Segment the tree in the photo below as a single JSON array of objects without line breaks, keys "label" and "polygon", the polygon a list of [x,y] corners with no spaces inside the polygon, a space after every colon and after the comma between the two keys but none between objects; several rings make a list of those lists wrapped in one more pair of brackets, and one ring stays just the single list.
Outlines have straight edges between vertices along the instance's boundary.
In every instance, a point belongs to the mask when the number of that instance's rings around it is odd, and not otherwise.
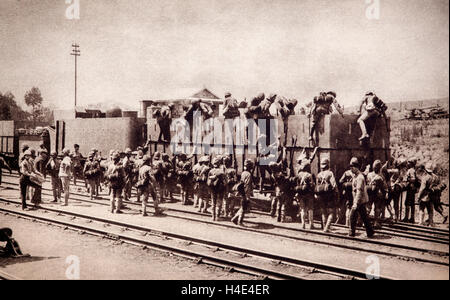
[{"label": "tree", "polygon": [[31,106],[32,108],[32,117],[34,122],[38,121],[42,115],[42,103],[43,99],[40,91],[38,87],[33,87],[31,90],[27,91],[24,97],[25,102],[27,106]]},{"label": "tree", "polygon": [[7,93],[3,94],[0,91],[0,120],[16,120],[20,121],[29,119],[29,115],[27,112],[23,111],[21,107],[17,105],[14,95],[10,92],[5,92]]}]

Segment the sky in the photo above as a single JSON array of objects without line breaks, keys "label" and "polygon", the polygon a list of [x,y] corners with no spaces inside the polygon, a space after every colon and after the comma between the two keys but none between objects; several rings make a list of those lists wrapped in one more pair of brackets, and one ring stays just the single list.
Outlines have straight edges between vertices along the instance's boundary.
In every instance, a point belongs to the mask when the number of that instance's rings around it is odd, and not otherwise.
[{"label": "sky", "polygon": [[227,90],[239,99],[250,98],[260,92],[272,93],[298,99],[302,103],[310,100],[321,91],[333,90],[337,92],[337,101],[346,106],[356,105],[366,91],[373,90],[383,101],[416,100],[449,97],[449,0],[379,0],[379,19],[367,19],[366,11],[376,0],[195,0],[80,0],[80,19],[66,19],[67,0],[0,0],[0,93],[11,91],[22,105],[25,92],[35,85],[41,89],[45,104],[58,108],[71,108],[74,104],[74,57],[70,55],[72,42],[80,44],[81,54],[78,61],[78,105],[87,105],[102,102],[122,103],[129,107],[138,108],[141,99],[163,99],[187,96],[184,91],[206,87],[221,97]]}]

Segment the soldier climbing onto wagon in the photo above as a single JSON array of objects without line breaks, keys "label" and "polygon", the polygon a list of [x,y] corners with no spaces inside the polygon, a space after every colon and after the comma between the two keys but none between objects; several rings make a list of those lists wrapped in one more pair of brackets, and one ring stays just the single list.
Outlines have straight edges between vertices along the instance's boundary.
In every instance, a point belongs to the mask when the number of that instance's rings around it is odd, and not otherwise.
[{"label": "soldier climbing onto wagon", "polygon": [[370,135],[367,129],[367,125],[370,122],[374,122],[380,115],[386,119],[387,119],[386,114],[387,107],[385,103],[380,99],[372,92],[367,92],[361,102],[359,110],[360,116],[357,121],[361,129],[362,134],[359,140],[361,141],[365,139],[369,139]]},{"label": "soldier climbing onto wagon", "polygon": [[171,137],[170,136],[170,127],[172,120],[172,112],[174,107],[174,103],[170,103],[170,104],[155,108],[153,111],[152,116],[156,119],[158,124],[160,128],[160,133],[158,139],[158,141],[170,142]]},{"label": "soldier climbing onto wagon", "polygon": [[330,114],[332,111],[332,106],[343,116],[343,110],[338,103],[336,99],[337,93],[332,91],[326,93],[322,92],[319,96],[315,97],[308,116],[311,120],[310,133],[309,141],[314,141],[314,133],[316,132],[316,128],[321,119],[326,115]]}]

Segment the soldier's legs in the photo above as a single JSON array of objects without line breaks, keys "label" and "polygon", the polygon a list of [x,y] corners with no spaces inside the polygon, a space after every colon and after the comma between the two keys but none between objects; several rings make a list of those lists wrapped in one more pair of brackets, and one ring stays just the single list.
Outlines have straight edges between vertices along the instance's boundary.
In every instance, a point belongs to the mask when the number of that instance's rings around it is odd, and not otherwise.
[{"label": "soldier's legs", "polygon": [[359,214],[362,220],[366,230],[367,237],[372,237],[374,233],[374,231],[371,223],[369,218],[366,213],[366,210],[363,203],[363,205],[360,205],[357,210],[358,210],[358,214]]},{"label": "soldier's legs", "polygon": [[57,202],[59,199],[58,192],[59,194],[59,178],[57,177],[52,176],[51,179],[51,183],[53,195],[53,202]]},{"label": "soldier's legs", "polygon": [[275,217],[277,212],[278,198],[277,196],[272,196],[271,204],[270,215],[271,217]]},{"label": "soldier's legs", "polygon": [[382,211],[384,207],[383,203],[384,201],[384,199],[376,199],[375,203],[374,222],[374,227],[377,228],[381,227],[381,219]]},{"label": "soldier's legs", "polygon": [[[217,196],[217,217],[221,217],[222,216],[224,201],[224,194],[222,193],[218,193]],[[224,214],[226,215],[226,210]]]},{"label": "soldier's legs", "polygon": [[122,196],[123,188],[121,188],[116,190],[117,205],[115,211],[115,213],[122,213],[121,209],[123,208],[123,200]]},{"label": "soldier's legs", "polygon": [[211,196],[212,206],[211,208],[212,212],[212,221],[216,221],[217,219],[217,210],[216,212],[217,198],[218,196],[216,192],[211,192]]},{"label": "soldier's legs", "polygon": [[331,224],[333,220],[334,216],[334,208],[330,207],[328,207],[327,210],[327,217],[325,227],[323,231],[325,232],[329,232],[330,230]]},{"label": "soldier's legs", "polygon": [[111,188],[110,199],[110,212],[113,213],[115,212],[115,204],[116,192],[117,194],[116,189]]},{"label": "soldier's legs", "polygon": [[64,195],[64,205],[68,206],[68,202],[70,194],[70,179],[67,177],[61,177],[62,185],[63,183]]},{"label": "soldier's legs", "polygon": [[138,189],[141,190],[137,192],[140,194],[142,194],[142,216],[147,216],[147,210],[146,212],[148,197],[149,197],[149,193],[147,188],[142,188],[144,189]]}]

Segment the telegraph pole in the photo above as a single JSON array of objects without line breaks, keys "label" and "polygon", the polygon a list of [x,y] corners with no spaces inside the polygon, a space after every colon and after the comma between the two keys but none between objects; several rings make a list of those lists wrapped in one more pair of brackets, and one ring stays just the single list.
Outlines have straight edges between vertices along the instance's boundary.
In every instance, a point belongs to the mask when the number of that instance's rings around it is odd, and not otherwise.
[{"label": "telegraph pole", "polygon": [[81,55],[80,54],[79,45],[77,44],[72,44],[73,50],[72,48],[72,53],[69,54],[72,55],[73,55],[75,59],[75,102],[74,104],[76,108],[77,102],[77,57]]}]

